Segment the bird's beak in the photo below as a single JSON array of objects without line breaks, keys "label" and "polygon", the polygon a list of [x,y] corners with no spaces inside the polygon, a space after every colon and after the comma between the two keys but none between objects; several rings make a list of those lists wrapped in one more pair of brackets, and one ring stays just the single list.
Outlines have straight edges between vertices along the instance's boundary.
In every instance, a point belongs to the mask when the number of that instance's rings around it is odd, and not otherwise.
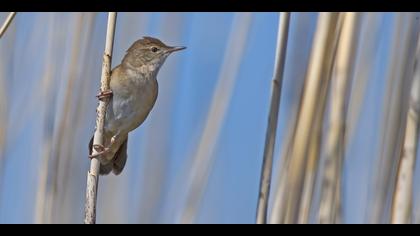
[{"label": "bird's beak", "polygon": [[167,49],[167,52],[170,53],[177,51],[183,50],[187,48],[182,46],[181,46],[179,47],[171,47]]}]

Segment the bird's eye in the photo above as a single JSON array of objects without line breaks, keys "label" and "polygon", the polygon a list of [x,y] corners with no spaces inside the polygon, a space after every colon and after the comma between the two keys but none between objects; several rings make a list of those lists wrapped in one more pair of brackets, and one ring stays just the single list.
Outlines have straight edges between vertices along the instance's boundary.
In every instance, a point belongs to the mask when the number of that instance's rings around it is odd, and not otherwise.
[{"label": "bird's eye", "polygon": [[156,47],[152,47],[151,50],[152,52],[156,52],[160,50]]}]

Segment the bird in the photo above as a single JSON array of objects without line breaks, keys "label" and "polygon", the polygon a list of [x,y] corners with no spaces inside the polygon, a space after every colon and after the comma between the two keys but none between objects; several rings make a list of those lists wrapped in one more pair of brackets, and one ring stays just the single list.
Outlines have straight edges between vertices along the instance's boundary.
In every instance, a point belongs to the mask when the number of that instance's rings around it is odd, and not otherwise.
[{"label": "bird", "polygon": [[[108,98],[109,102],[105,112],[103,145],[93,145],[93,136],[89,143],[89,157],[92,158],[96,157],[100,163],[99,175],[107,175],[112,171],[115,175],[119,175],[123,170],[127,160],[127,152],[128,134],[142,124],[148,116],[155,104],[158,94],[158,86],[157,75],[168,56],[174,52],[186,49],[186,47],[180,46],[168,46],[158,39],[150,36],[145,36],[132,44],[127,51],[120,64],[113,68],[111,72],[110,85],[110,90],[106,91],[102,91],[96,96],[100,99]],[[98,152],[92,156],[92,146]]]}]

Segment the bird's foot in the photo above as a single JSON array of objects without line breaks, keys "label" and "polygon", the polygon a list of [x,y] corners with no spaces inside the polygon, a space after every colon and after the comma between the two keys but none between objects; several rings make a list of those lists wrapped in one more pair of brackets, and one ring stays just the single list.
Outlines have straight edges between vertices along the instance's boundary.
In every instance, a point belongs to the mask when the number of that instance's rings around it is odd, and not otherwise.
[{"label": "bird's foot", "polygon": [[95,96],[100,100],[101,100],[108,97],[112,97],[113,93],[111,90],[105,90],[107,91],[102,91],[98,94]]},{"label": "bird's foot", "polygon": [[102,145],[98,144],[94,144],[93,147],[97,152],[97,153],[89,155],[90,160],[91,159],[102,155],[107,153],[108,151],[109,153],[110,147],[106,148]]},{"label": "bird's foot", "polygon": [[98,152],[101,152],[105,150],[105,147],[103,145],[99,144],[95,144],[93,145],[94,149]]},{"label": "bird's foot", "polygon": [[97,152],[98,153],[94,154],[89,155],[89,158],[92,159],[92,158],[100,156],[109,152],[111,146],[115,143],[117,136],[118,135],[114,135],[111,139],[111,141],[108,147],[105,148],[103,145],[99,144],[94,144],[93,147]]}]

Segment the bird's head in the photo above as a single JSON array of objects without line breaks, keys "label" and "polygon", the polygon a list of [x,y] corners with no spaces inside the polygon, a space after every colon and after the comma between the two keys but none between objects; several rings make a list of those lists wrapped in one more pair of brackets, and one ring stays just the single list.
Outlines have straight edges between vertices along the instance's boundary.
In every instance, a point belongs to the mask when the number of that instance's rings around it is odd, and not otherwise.
[{"label": "bird's head", "polygon": [[144,37],[136,41],[132,45],[127,51],[122,63],[128,67],[138,69],[142,68],[146,68],[151,72],[157,71],[162,65],[170,54],[176,51],[182,50],[187,47],[166,46],[163,42],[156,38],[150,37]]}]

